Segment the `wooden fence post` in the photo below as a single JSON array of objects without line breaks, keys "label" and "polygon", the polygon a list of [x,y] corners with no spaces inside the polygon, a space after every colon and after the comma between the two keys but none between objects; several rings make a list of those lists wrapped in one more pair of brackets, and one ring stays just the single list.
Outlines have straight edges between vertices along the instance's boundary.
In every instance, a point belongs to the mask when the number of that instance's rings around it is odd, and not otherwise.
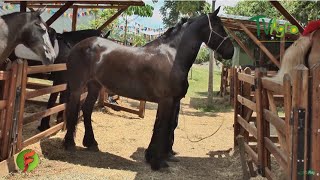
[{"label": "wooden fence post", "polygon": [[98,105],[100,107],[104,107],[104,103],[106,98],[106,91],[104,87],[102,87],[99,94]]},{"label": "wooden fence post", "polygon": [[223,88],[224,80],[224,76],[225,74],[224,69],[224,65],[222,65],[221,77],[220,86],[220,93],[219,91],[220,97],[223,97],[223,93],[224,87]]},{"label": "wooden fence post", "polygon": [[4,80],[3,84],[0,85],[1,87],[2,85],[3,89],[1,96],[2,99],[0,100],[5,100],[6,104],[4,109],[0,110],[1,111],[0,116],[0,134],[1,132],[0,137],[1,135],[0,142],[0,161],[3,160],[1,155],[4,148],[6,148],[1,144],[3,144],[4,136],[5,136],[4,131],[5,133],[6,114],[8,108],[9,102],[7,100],[9,95],[10,85],[11,81],[10,80],[12,76],[12,69],[11,71],[8,78]]},{"label": "wooden fence post", "polygon": [[287,74],[286,73],[283,79],[284,95],[284,103],[285,119],[286,135],[285,133],[287,148],[288,151],[287,158],[288,165],[287,170],[287,175],[289,178],[292,172],[292,167],[291,165],[292,159],[291,160],[292,155],[292,133],[291,119],[292,101],[292,97],[291,80],[290,76]]},{"label": "wooden fence post", "polygon": [[17,133],[18,131],[17,140],[17,145],[16,150],[17,152],[21,151],[23,146],[22,145],[23,142],[22,137],[23,119],[25,102],[26,88],[28,80],[27,73],[28,63],[26,59],[23,63],[22,71],[21,84],[20,89],[21,87],[21,94],[19,102],[20,105],[17,110],[18,118],[17,122],[18,126]]},{"label": "wooden fence post", "polygon": [[8,104],[7,105],[5,113],[5,120],[2,135],[3,140],[1,145],[3,148],[1,152],[1,159],[7,159],[9,155],[10,152],[12,139],[11,138],[12,134],[11,129],[12,131],[13,117],[13,110],[15,98],[16,81],[17,77],[18,66],[17,62],[14,62],[12,67],[11,74],[11,78],[7,79],[10,83],[9,92],[9,96],[7,99]]},{"label": "wooden fence post", "polygon": [[264,129],[265,122],[264,122],[262,114],[263,112],[263,104],[262,99],[263,101],[262,94],[262,83],[261,79],[262,77],[262,73],[258,67],[255,72],[256,81],[255,83],[256,89],[255,87],[256,95],[256,117],[258,136],[257,142],[258,156],[258,163],[257,165],[261,175],[264,176],[265,176],[265,155],[264,136],[265,136]]},{"label": "wooden fence post", "polygon": [[139,116],[140,118],[144,118],[145,113],[145,109],[146,101],[140,101],[139,110]]},{"label": "wooden fence post", "polygon": [[239,108],[240,104],[237,99],[237,97],[239,93],[239,82],[237,68],[234,68],[233,73],[233,87],[234,95],[233,99],[234,111],[234,146],[238,145],[237,144],[236,136],[237,137],[239,135],[240,131],[240,125],[237,120],[238,119],[237,117],[239,113]]},{"label": "wooden fence post", "polygon": [[[250,100],[251,100],[251,84],[244,82],[243,81],[241,88],[241,95],[246,98]],[[249,108],[243,105],[242,104],[241,112],[241,116],[245,118],[245,120],[249,122],[253,111]],[[240,133],[240,134],[244,136],[244,140],[245,142],[249,142],[249,132],[247,131],[243,128],[241,128]],[[246,74],[251,75],[251,69],[247,67],[248,68],[245,68],[243,72]]]},{"label": "wooden fence post", "polygon": [[244,137],[240,135],[237,137],[238,145],[239,145],[240,157],[242,168],[243,174],[243,178],[244,180],[248,180],[249,178],[249,173],[247,167],[245,155],[245,150],[244,143],[245,145]]},{"label": "wooden fence post", "polygon": [[310,73],[312,78],[311,97],[311,111],[312,109],[311,115],[312,115],[310,123],[311,130],[310,147],[310,168],[314,173],[314,175],[313,175],[315,179],[320,178],[320,64],[316,64],[318,65],[313,66]]},{"label": "wooden fence post", "polygon": [[306,141],[307,135],[306,130],[308,127],[308,69],[302,64],[295,67],[293,73],[293,95],[292,99],[293,111],[293,131],[292,138],[293,142],[292,143],[293,147],[292,151],[292,175],[291,179],[295,180],[298,179],[304,179],[306,176],[306,171],[308,167],[307,162],[308,164],[307,151],[308,153],[307,144],[307,139]]}]

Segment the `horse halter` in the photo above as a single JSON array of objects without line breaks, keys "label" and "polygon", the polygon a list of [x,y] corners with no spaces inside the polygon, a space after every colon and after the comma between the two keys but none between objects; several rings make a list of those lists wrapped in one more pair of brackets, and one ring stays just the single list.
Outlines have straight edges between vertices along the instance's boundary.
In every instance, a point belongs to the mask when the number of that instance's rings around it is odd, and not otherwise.
[{"label": "horse halter", "polygon": [[225,40],[229,38],[229,36],[224,37],[220,35],[220,34],[213,30],[209,16],[209,14],[207,14],[208,21],[209,23],[210,33],[209,38],[206,44],[208,45],[211,39],[212,35],[212,33],[214,33],[223,39],[220,43],[219,45],[215,50],[215,51],[219,51],[218,50],[220,47],[225,41]]}]

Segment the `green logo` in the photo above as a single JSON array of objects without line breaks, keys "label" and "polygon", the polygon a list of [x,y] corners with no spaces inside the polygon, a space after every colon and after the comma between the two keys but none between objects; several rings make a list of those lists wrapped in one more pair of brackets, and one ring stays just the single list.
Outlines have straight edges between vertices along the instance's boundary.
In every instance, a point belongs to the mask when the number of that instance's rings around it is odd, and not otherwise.
[{"label": "green logo", "polygon": [[29,149],[27,149],[19,153],[16,159],[16,163],[20,170],[23,170],[23,172],[30,172],[36,168],[38,166],[39,162],[39,156],[34,152],[36,151]]},{"label": "green logo", "polygon": [[263,19],[267,17],[263,15],[257,15],[259,16],[255,16],[249,19],[250,21],[254,21],[256,22],[257,30],[257,34],[259,38],[260,36],[260,19],[262,20],[263,28],[266,35],[270,34],[271,35],[274,33],[276,33],[276,37],[283,37],[285,33],[289,32],[291,34],[298,34],[299,32],[298,27],[288,23],[286,23],[283,25],[277,24],[277,19],[273,18],[269,20],[268,26],[266,26],[266,21]]}]

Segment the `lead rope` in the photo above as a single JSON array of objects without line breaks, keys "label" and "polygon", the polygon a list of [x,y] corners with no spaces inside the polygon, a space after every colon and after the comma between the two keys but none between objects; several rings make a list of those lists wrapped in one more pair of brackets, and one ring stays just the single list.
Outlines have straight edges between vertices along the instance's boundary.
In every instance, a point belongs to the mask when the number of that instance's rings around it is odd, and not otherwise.
[{"label": "lead rope", "polygon": [[186,126],[186,122],[184,114],[182,109],[182,105],[180,108],[181,115],[182,114],[184,124],[184,128],[183,132],[184,131],[186,135],[188,140],[191,142],[196,143],[204,140],[209,138],[213,136],[219,131],[223,124],[225,120],[225,119],[222,120],[218,128],[211,134],[202,138],[198,138],[197,140],[193,140],[189,138]]}]

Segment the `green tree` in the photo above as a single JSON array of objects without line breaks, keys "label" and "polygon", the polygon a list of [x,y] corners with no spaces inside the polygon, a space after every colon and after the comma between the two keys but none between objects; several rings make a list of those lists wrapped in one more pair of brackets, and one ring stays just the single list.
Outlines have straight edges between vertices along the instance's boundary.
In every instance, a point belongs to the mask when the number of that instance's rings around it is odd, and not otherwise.
[{"label": "green tree", "polygon": [[[246,16],[250,16],[248,17],[259,15],[264,15],[270,18],[282,19],[285,20],[285,18],[273,7],[269,1],[247,1],[243,0],[239,2],[238,2],[236,6],[234,7],[225,7],[224,9],[227,14]],[[308,21],[318,19],[319,14],[320,10],[320,3],[316,1],[282,1],[280,2],[288,12],[292,14],[302,25],[305,25]]]},{"label": "green tree", "polygon": [[[225,13],[233,15],[238,15],[251,17],[259,15],[263,15],[269,18],[274,18],[278,20],[286,20],[277,9],[273,7],[269,1],[247,1],[243,0],[238,2],[236,6],[232,7],[224,7]],[[320,3],[313,1],[291,1],[288,0],[284,1],[280,1],[284,8],[298,20],[302,26],[305,26],[309,21],[317,19],[320,13]],[[256,47],[255,43],[243,32],[234,32],[244,43],[248,47]],[[265,43],[265,46],[274,54],[279,54],[279,48],[275,46]],[[271,63],[266,56],[262,56],[265,63]],[[268,40],[271,40],[271,36],[267,36],[263,38],[268,38]],[[280,40],[276,36],[273,40]],[[258,54],[257,54],[256,58],[259,59]]]},{"label": "green tree", "polygon": [[165,1],[163,6],[160,9],[160,13],[162,14],[163,18],[163,22],[166,27],[170,27],[175,25],[179,19],[183,16],[187,16],[191,17],[199,15],[203,13],[207,13],[210,12],[210,4],[204,1]]},{"label": "green tree", "polygon": [[128,17],[128,16],[137,15],[143,17],[152,17],[154,8],[150,5],[146,5],[144,6],[130,6],[123,14],[124,19],[125,17],[125,32],[123,37],[123,41],[124,41],[126,45],[127,43],[128,38],[127,35]]},{"label": "green tree", "polygon": [[[113,31],[110,36],[111,38],[123,41],[126,41],[128,38],[126,34],[127,32],[127,23],[128,25],[127,17],[130,16],[135,15],[143,17],[152,17],[154,8],[150,5],[146,5],[144,6],[130,6],[122,15],[125,19],[125,35],[120,35],[119,31]],[[96,29],[98,28],[117,12],[116,10],[112,9],[105,9],[101,10],[99,9],[95,9],[91,11],[93,14],[95,18],[89,22],[89,25],[81,25],[76,28],[80,30],[83,29]],[[106,31],[110,29],[114,29],[115,25],[120,23],[118,17],[103,30]],[[143,41],[141,37],[135,37],[134,36],[130,35],[130,36],[135,38],[132,39],[141,39],[139,40],[135,40],[138,42],[135,44],[143,44]]]},{"label": "green tree", "polygon": [[[93,13],[94,19],[89,22],[89,24],[84,24],[77,26],[78,31],[79,30],[88,29],[96,29],[100,27],[102,25],[111,17],[116,13],[116,10],[112,9],[105,9],[101,10],[99,9],[93,9],[95,10],[91,10],[92,15]],[[115,19],[114,21],[107,26],[104,30],[105,31],[107,31],[107,29],[111,29],[111,27],[118,23],[118,19]]]}]

